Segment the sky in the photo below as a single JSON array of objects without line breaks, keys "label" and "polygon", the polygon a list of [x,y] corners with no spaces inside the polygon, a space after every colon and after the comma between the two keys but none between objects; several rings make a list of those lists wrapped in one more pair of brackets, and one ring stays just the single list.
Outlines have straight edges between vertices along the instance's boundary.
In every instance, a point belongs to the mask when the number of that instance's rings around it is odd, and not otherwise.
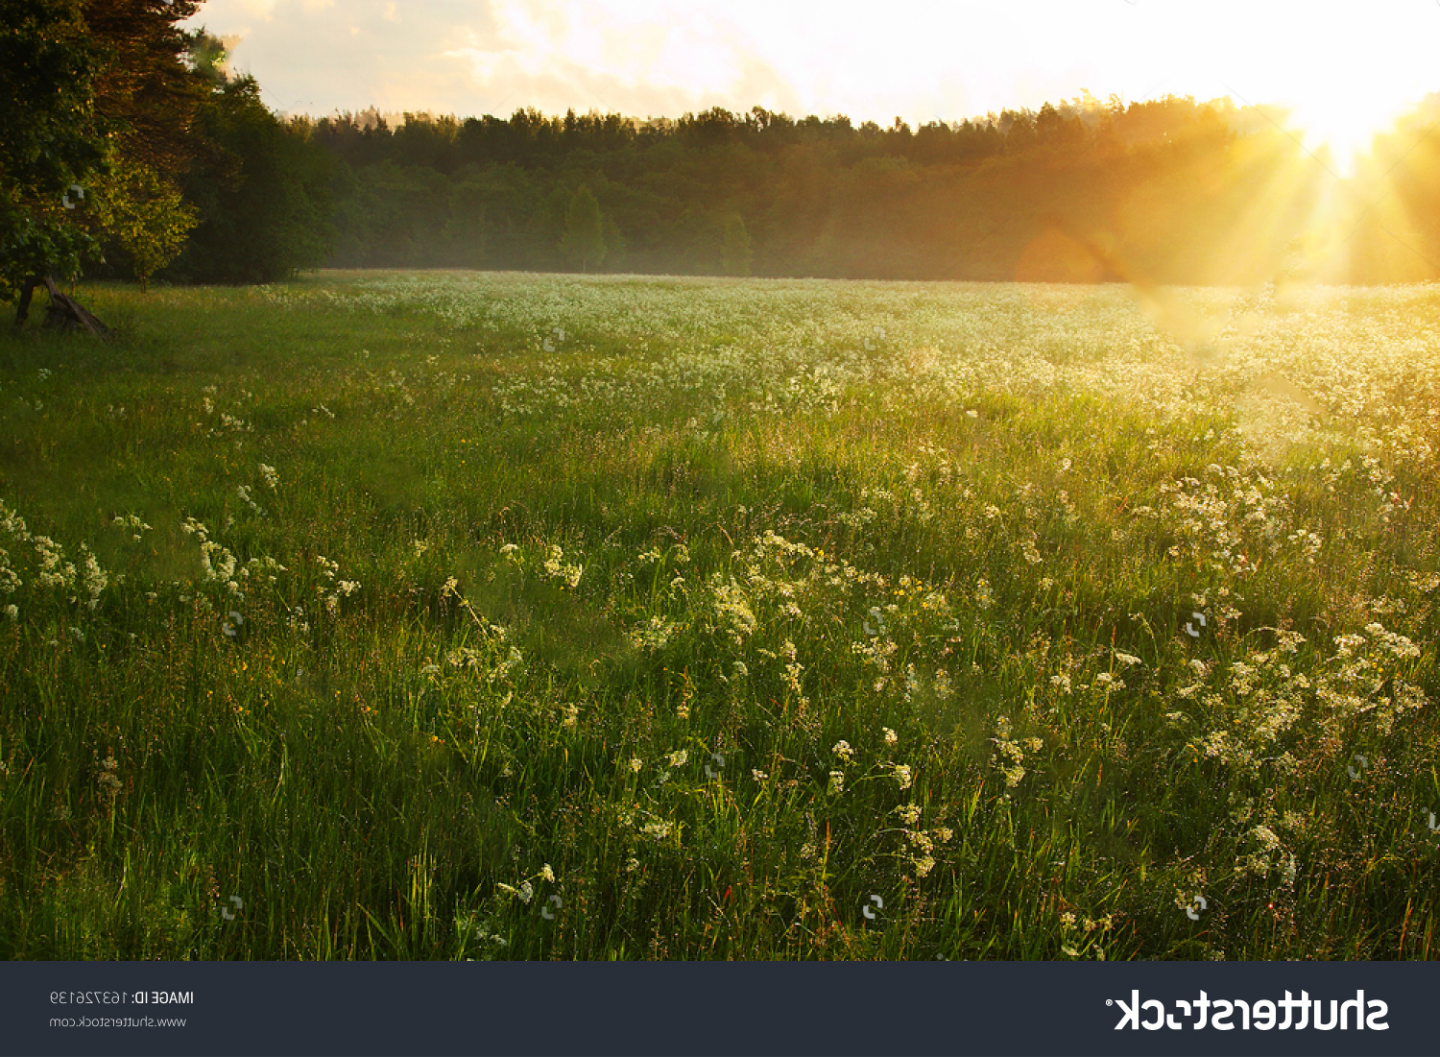
[{"label": "sky", "polygon": [[1370,3],[1154,0],[870,0],[866,3],[757,0],[208,0],[192,23],[234,40],[232,64],[257,78],[267,105],[288,114],[365,110],[509,116],[516,108],[616,112],[635,117],[674,117],[718,106],[743,113],[756,105],[795,116],[841,114],[889,125],[897,116],[914,126],[1078,97],[1082,91],[1133,101],[1173,94],[1288,105],[1335,138],[1349,137],[1440,87],[1440,1],[1374,0]]}]

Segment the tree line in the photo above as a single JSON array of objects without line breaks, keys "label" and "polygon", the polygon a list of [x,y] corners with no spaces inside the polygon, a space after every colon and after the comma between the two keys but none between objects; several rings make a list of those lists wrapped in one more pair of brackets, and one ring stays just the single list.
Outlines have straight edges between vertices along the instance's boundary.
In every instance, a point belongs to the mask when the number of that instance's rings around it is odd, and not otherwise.
[{"label": "tree line", "polygon": [[[1173,97],[1128,103],[1085,96],[958,122],[855,124],[845,117],[795,119],[757,107],[742,115],[718,108],[680,118],[641,121],[613,114],[547,116],[532,109],[466,120],[409,113],[393,124],[374,112],[289,123],[332,160],[335,237],[328,262],[347,267],[442,267],[932,280],[1132,281],[1154,283],[1255,283],[1302,272],[1319,250],[1316,217],[1336,182],[1336,159],[1306,149],[1279,109]],[[1328,222],[1343,229],[1337,245],[1326,246],[1328,280],[1367,282],[1440,277],[1440,232],[1431,220],[1440,204],[1440,140],[1417,118],[1380,144],[1370,185],[1347,184],[1353,208]]]}]

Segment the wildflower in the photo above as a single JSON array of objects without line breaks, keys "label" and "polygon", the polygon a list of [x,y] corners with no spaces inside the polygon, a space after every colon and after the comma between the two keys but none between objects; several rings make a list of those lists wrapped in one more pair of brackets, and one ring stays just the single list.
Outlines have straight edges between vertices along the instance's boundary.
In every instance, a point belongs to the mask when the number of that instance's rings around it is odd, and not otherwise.
[{"label": "wildflower", "polygon": [[900,764],[895,766],[894,775],[902,791],[910,788],[913,780],[913,775],[911,767],[907,765]]},{"label": "wildflower", "polygon": [[688,760],[688,750],[682,749],[672,753],[668,756],[669,763],[673,767],[679,767],[684,765]]},{"label": "wildflower", "polygon": [[843,771],[829,771],[829,793],[834,794],[838,794],[843,793],[845,776]]},{"label": "wildflower", "polygon": [[761,769],[752,769],[752,777],[757,783],[762,782],[768,779],[769,775]]},{"label": "wildflower", "polygon": [[112,798],[116,796],[122,789],[122,784],[115,773],[119,765],[112,755],[107,754],[107,758],[99,764],[100,772],[97,776],[97,782],[103,793]]},{"label": "wildflower", "polygon": [[665,839],[670,833],[673,827],[670,822],[662,821],[656,821],[648,823],[641,828],[641,832],[653,838],[658,841]]},{"label": "wildflower", "polygon": [[545,881],[554,883],[555,877],[550,864],[546,863],[542,866],[541,875]]},{"label": "wildflower", "polygon": [[573,703],[564,705],[565,718],[562,722],[562,726],[568,729],[572,729],[576,727],[578,720],[579,706]]},{"label": "wildflower", "polygon": [[643,761],[638,757],[632,757],[629,762],[630,769],[635,773],[637,773],[643,768]]},{"label": "wildflower", "polygon": [[12,621],[18,621],[19,617],[19,611],[18,606],[12,603],[5,606],[4,611],[6,617]]},{"label": "wildflower", "polygon": [[832,748],[832,752],[839,757],[842,762],[849,762],[855,753],[846,740],[839,740]]},{"label": "wildflower", "polygon": [[273,491],[277,490],[279,479],[278,474],[274,467],[260,462],[259,467],[259,471],[264,484]]},{"label": "wildflower", "polygon": [[887,727],[882,729],[885,744],[889,746],[895,746],[898,742],[898,736],[893,729]]},{"label": "wildflower", "polygon": [[898,806],[895,810],[900,817],[902,822],[909,826],[913,826],[917,824],[921,816],[921,809],[916,805],[914,803]]}]

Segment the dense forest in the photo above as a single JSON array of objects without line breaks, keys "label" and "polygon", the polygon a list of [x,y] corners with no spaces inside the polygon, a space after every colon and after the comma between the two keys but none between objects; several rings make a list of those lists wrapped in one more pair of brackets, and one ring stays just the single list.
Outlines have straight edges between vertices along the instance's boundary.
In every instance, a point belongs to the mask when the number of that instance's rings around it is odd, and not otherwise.
[{"label": "dense forest", "polygon": [[[547,116],[523,109],[507,119],[409,116],[392,123],[375,113],[275,122],[268,135],[288,148],[301,190],[277,215],[291,217],[308,208],[317,218],[304,263],[352,267],[436,267],[906,279],[1256,283],[1301,273],[1336,281],[1372,282],[1440,278],[1440,140],[1415,117],[1381,144],[1368,172],[1338,181],[1326,156],[1306,151],[1277,111],[1174,98],[1124,104],[1086,98],[954,123],[854,125],[844,117],[796,119],[756,108],[744,115],[717,109],[672,120],[637,121],[614,114]],[[213,261],[229,237],[213,224],[197,233]],[[244,279],[250,271],[211,266],[196,277]],[[269,199],[281,197],[283,166],[271,164]]]},{"label": "dense forest", "polygon": [[[84,132],[67,164],[74,174],[93,170],[96,193],[77,211],[59,195],[70,177],[0,163],[23,209],[5,217],[18,247],[8,284],[85,256],[85,274],[148,281],[240,283],[270,281],[313,267],[424,267],[896,279],[1262,283],[1290,276],[1363,283],[1440,278],[1440,95],[1402,121],[1357,174],[1343,178],[1323,150],[1308,150],[1278,109],[1175,97],[1135,102],[1091,97],[916,128],[769,112],[714,109],[673,120],[519,110],[508,118],[362,114],[285,118],[266,108],[254,78],[228,73],[219,40],[175,25],[195,3],[155,10],[139,0],[116,7],[93,0],[2,1],[30,21],[6,36],[5,47],[62,84],[80,84],[65,62],[93,79],[73,102],[56,95],[55,129]],[[10,77],[0,97],[29,98],[55,88]],[[74,38],[67,50],[37,62],[58,27]],[[169,79],[137,94],[130,87],[146,68]],[[73,122],[81,102],[95,114],[87,125]],[[33,237],[35,218],[45,218],[48,241]],[[36,122],[31,138],[52,135]]]}]

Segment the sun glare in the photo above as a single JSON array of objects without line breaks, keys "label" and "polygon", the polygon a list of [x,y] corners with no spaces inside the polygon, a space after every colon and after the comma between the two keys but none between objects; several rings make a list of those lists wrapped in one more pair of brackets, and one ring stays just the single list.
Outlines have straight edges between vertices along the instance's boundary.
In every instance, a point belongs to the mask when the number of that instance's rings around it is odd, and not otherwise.
[{"label": "sun glare", "polygon": [[1289,103],[1289,124],[1302,136],[1305,149],[1318,157],[1323,156],[1336,176],[1348,178],[1355,174],[1358,161],[1370,152],[1377,136],[1389,131],[1414,101],[1401,95],[1365,91],[1351,82],[1327,87]]}]

